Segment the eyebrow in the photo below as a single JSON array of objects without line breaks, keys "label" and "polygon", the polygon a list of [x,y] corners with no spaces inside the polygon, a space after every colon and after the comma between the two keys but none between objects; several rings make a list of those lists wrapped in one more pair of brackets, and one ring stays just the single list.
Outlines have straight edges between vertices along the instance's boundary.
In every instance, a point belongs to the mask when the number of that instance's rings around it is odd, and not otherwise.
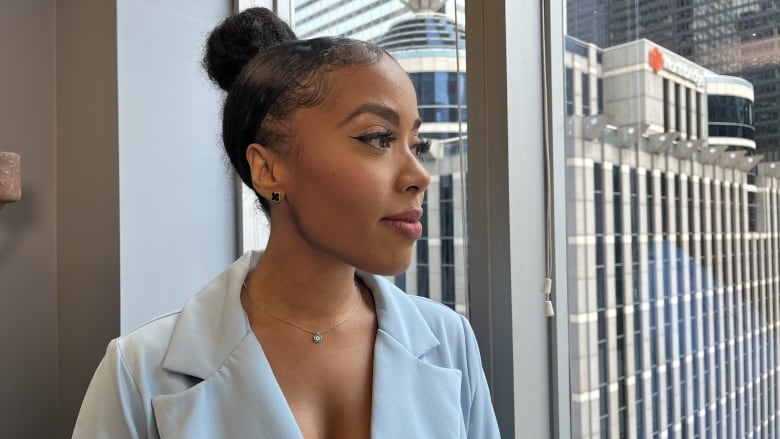
[{"label": "eyebrow", "polygon": [[[369,113],[376,115],[392,123],[397,126],[400,125],[400,116],[396,111],[389,107],[381,104],[371,103],[365,103],[349,114],[338,126],[341,127],[360,115],[362,114]],[[416,130],[421,126],[422,120],[418,118],[414,121],[413,129]]]}]

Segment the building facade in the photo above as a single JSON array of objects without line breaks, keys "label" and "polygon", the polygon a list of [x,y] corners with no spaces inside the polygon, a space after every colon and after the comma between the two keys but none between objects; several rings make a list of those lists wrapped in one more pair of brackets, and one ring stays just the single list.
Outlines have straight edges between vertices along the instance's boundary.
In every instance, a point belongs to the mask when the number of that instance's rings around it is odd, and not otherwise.
[{"label": "building facade", "polygon": [[717,75],[645,39],[605,49],[569,38],[565,55],[567,71],[567,182],[570,345],[572,436],[578,438],[715,438],[780,437],[778,372],[780,367],[777,318],[780,313],[780,230],[779,226],[780,176],[772,164],[762,164],[760,156],[749,153],[756,145],[733,130],[714,136],[712,114],[732,115],[749,110],[753,92],[746,81]]},{"label": "building facade", "polygon": [[754,128],[758,152],[773,161],[780,161],[780,3],[772,0],[747,0],[743,1],[725,0],[642,0],[635,2],[616,2],[604,0],[567,0],[567,34],[605,48],[642,38],[647,38],[692,61],[718,73],[739,76],[751,82],[755,88]]},{"label": "building facade", "polygon": [[370,40],[384,33],[393,21],[414,14],[401,1],[354,0],[300,0],[296,2],[294,13],[294,23],[297,35],[301,38],[307,38],[323,35],[342,36],[366,40]]},{"label": "building facade", "polygon": [[293,20],[297,35],[303,39],[321,35],[340,36],[372,41],[385,34],[396,21],[413,17],[415,12],[426,11],[442,13],[462,24],[465,18],[464,9],[464,0],[297,0],[294,9]]}]

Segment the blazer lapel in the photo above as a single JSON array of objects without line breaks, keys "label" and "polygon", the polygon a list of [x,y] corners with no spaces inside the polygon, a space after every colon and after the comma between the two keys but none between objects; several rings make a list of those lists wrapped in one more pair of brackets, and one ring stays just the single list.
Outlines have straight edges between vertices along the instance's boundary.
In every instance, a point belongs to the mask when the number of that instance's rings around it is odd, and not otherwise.
[{"label": "blazer lapel", "polygon": [[379,328],[374,348],[374,366],[372,416],[372,438],[410,438],[451,439],[465,436],[465,428],[460,404],[461,370],[436,366],[424,360],[426,355],[441,344],[408,296],[382,277],[361,275],[364,281],[373,290]]},{"label": "blazer lapel", "polygon": [[185,304],[175,328],[162,366],[165,372],[193,378],[201,381],[183,391],[159,395],[152,400],[157,425],[161,438],[303,438],[299,428],[258,341],[254,336],[240,302],[241,285],[249,271],[259,261],[261,253],[247,253]]},{"label": "blazer lapel", "polygon": [[377,335],[375,350],[374,382],[372,412],[372,438],[405,438],[450,439],[460,437],[463,423],[459,404],[460,400],[459,393],[461,377],[460,371],[442,368],[426,363],[413,356],[391,336],[380,330]]},{"label": "blazer lapel", "polygon": [[258,342],[254,336],[246,336],[219,368],[203,381],[183,392],[155,397],[153,403],[157,424],[161,438],[232,438],[302,439],[301,433]]}]

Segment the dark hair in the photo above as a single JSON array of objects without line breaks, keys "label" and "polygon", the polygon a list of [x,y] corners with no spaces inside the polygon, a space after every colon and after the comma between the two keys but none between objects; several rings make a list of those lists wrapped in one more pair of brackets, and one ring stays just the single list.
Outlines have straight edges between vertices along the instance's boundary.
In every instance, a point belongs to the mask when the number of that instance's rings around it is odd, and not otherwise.
[{"label": "dark hair", "polygon": [[[344,38],[319,38],[299,41],[292,30],[272,12],[264,8],[251,8],[227,18],[214,29],[208,37],[203,64],[210,78],[227,92],[222,117],[222,133],[225,150],[234,168],[245,184],[252,189],[251,172],[245,156],[249,145],[256,142],[281,152],[287,152],[282,147],[287,135],[284,122],[296,109],[316,106],[322,102],[331,87],[328,73],[343,67],[371,64],[380,60],[385,52],[375,44]],[[269,213],[267,201],[257,194],[265,214]]]}]

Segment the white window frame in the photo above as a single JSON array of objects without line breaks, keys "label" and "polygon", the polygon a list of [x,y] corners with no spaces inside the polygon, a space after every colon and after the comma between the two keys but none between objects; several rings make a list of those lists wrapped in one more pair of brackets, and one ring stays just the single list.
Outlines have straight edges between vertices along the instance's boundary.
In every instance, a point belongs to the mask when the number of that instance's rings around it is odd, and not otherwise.
[{"label": "white window frame", "polygon": [[[483,362],[492,390],[502,437],[570,437],[566,284],[565,223],[565,187],[563,65],[563,0],[541,1],[537,3],[493,0],[467,0],[466,7],[469,120],[469,194],[468,198],[471,319],[481,346]],[[544,141],[551,144],[552,237],[554,297],[558,311],[556,318],[548,320],[543,313],[543,296],[540,292],[546,273],[544,170]],[[545,139],[545,125],[549,134]]]}]

